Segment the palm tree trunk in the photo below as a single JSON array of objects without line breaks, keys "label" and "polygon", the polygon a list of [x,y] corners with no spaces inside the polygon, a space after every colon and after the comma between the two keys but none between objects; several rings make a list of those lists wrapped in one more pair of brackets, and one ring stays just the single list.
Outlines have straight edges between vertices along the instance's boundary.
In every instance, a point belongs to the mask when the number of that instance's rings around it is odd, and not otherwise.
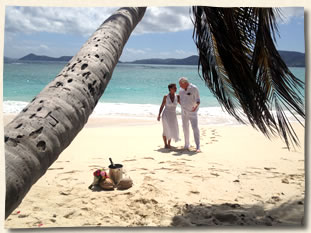
[{"label": "palm tree trunk", "polygon": [[74,56],[56,78],[43,89],[14,120],[5,127],[5,150],[6,172],[6,195],[5,218],[18,206],[31,187],[47,170],[60,154],[72,141],[85,124],[109,82],[113,71],[121,55],[123,48],[131,33],[144,15],[146,7],[139,7],[135,8],[121,8],[105,21],[94,33],[83,46],[79,52]]}]

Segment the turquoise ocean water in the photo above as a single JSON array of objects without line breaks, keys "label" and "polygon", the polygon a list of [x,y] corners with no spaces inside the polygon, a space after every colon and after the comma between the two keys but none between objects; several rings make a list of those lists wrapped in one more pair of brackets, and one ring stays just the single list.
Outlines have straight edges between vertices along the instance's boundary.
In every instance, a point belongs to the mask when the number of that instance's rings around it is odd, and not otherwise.
[{"label": "turquoise ocean water", "polygon": [[[197,66],[167,65],[150,65],[118,64],[115,69],[111,80],[92,115],[97,116],[143,117],[155,117],[158,113],[163,96],[168,93],[167,85],[171,83],[176,83],[178,87],[178,78],[182,76],[186,77],[199,88],[200,92],[201,102],[199,114],[203,116],[208,116],[209,123],[223,124],[236,122],[231,117],[223,112],[215,97],[211,93],[200,78],[198,74]],[[45,86],[55,78],[58,73],[62,70],[66,63],[55,63],[46,62],[42,63],[5,63],[3,77],[3,111],[8,114],[20,112]],[[305,68],[289,68],[297,77],[303,81],[305,80]],[[180,114],[179,106],[176,113]]]}]

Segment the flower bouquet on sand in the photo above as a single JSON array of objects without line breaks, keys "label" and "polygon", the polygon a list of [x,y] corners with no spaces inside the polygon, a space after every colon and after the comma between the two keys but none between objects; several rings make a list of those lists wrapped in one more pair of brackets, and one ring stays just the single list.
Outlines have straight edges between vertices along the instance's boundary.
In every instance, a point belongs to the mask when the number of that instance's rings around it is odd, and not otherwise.
[{"label": "flower bouquet on sand", "polygon": [[112,168],[110,168],[109,173],[111,173],[111,175],[106,172],[105,169],[101,168],[103,169],[97,169],[97,170],[93,172],[93,177],[94,176],[92,184],[88,187],[93,191],[94,187],[103,189],[104,190],[112,190],[116,188],[120,190],[124,190],[129,188],[132,187],[133,183],[132,179],[129,177],[123,177],[125,171],[121,170],[121,174],[119,177],[120,179],[115,180],[115,170],[112,170]]},{"label": "flower bouquet on sand", "polygon": [[96,186],[98,187],[99,185],[102,189],[106,190],[110,190],[114,189],[114,183],[109,177],[108,173],[103,168],[101,169],[97,169],[97,170],[93,172],[93,181],[89,188],[90,189],[94,188]]}]

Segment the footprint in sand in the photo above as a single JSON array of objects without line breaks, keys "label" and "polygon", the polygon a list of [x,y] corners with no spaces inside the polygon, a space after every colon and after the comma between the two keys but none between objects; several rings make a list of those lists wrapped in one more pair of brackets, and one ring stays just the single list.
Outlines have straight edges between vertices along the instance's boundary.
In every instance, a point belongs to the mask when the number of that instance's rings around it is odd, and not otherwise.
[{"label": "footprint in sand", "polygon": [[74,215],[76,211],[71,211],[69,212],[62,217],[67,218],[71,218],[72,216],[73,215]]},{"label": "footprint in sand", "polygon": [[277,168],[269,167],[264,167],[265,170],[272,170]]},{"label": "footprint in sand", "polygon": [[48,170],[60,170],[65,169],[63,167],[55,168],[51,167],[53,168],[48,168]]},{"label": "footprint in sand", "polygon": [[206,130],[204,129],[200,129],[201,133],[202,131],[202,136],[206,136]]},{"label": "footprint in sand", "polygon": [[180,173],[184,171],[184,169],[174,169],[170,171],[171,172],[169,173],[174,172]]},{"label": "footprint in sand", "polygon": [[281,200],[282,199],[278,196],[272,196],[270,200],[267,201],[267,203],[271,204],[275,204],[276,202],[280,202]]},{"label": "footprint in sand", "polygon": [[77,180],[79,179],[75,178],[67,177],[69,178],[64,178],[59,180],[66,180],[64,181],[70,180],[68,181]]},{"label": "footprint in sand", "polygon": [[286,158],[282,157],[281,157],[282,160],[290,161],[292,161]]},{"label": "footprint in sand", "polygon": [[129,162],[136,161],[136,159],[130,159],[126,160],[123,160],[123,162]]},{"label": "footprint in sand", "polygon": [[185,164],[185,162],[181,161],[182,162],[172,161],[167,161],[166,163],[170,164],[172,166],[184,166]]},{"label": "footprint in sand", "polygon": [[212,175],[217,177],[220,176],[218,173],[209,173]]},{"label": "footprint in sand", "polygon": [[56,203],[57,206],[61,207],[65,205],[67,203]]},{"label": "footprint in sand", "polygon": [[39,211],[43,210],[39,207],[35,206],[35,208],[34,206],[32,210],[35,211]]},{"label": "footprint in sand", "polygon": [[216,142],[219,141],[215,138],[217,137],[210,137],[211,142]]},{"label": "footprint in sand", "polygon": [[149,169],[145,168],[138,168],[135,170],[144,170],[145,171]]},{"label": "footprint in sand", "polygon": [[104,167],[101,165],[89,165],[88,167],[102,168]]},{"label": "footprint in sand", "polygon": [[52,222],[55,223],[56,221],[56,219],[48,219]]},{"label": "footprint in sand", "polygon": [[192,190],[188,193],[193,194],[200,194],[200,192],[198,191]]},{"label": "footprint in sand", "polygon": [[219,169],[214,168],[213,170],[211,167],[211,170],[218,171],[218,172],[222,172],[226,173],[231,174],[230,170],[226,169],[221,169],[217,168]]},{"label": "footprint in sand", "polygon": [[171,168],[162,167],[160,168],[154,169],[157,170],[171,170]]},{"label": "footprint in sand", "polygon": [[261,170],[261,168],[255,167],[248,167],[246,168],[257,170]]},{"label": "footprint in sand", "polygon": [[257,194],[251,194],[251,195],[256,197],[262,199],[262,196],[261,196]]},{"label": "footprint in sand", "polygon": [[[185,159],[186,158],[181,158],[177,160],[191,161],[193,160]],[[164,162],[163,161],[163,163],[164,163]]]},{"label": "footprint in sand", "polygon": [[29,216],[29,214],[20,214],[19,213],[18,218],[25,218]]},{"label": "footprint in sand", "polygon": [[81,170],[74,170],[70,171],[61,173],[59,173],[59,175],[64,174],[70,174],[82,172]]},{"label": "footprint in sand", "polygon": [[71,194],[72,188],[71,190],[59,191],[60,196],[61,195],[65,195],[66,196]]},{"label": "footprint in sand", "polygon": [[56,161],[56,163],[62,163],[66,162],[67,163],[71,161]]}]

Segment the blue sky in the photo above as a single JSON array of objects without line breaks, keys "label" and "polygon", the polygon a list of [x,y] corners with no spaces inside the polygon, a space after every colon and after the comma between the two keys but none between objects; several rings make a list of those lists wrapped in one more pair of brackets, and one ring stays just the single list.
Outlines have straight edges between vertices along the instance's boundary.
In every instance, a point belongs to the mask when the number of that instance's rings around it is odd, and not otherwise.
[{"label": "blue sky", "polygon": [[[75,8],[53,7],[6,7],[5,26],[4,55],[8,57],[19,58],[31,53],[56,57],[68,55],[69,56],[76,54],[83,44],[102,22],[114,12],[117,8]],[[138,59],[153,58],[182,58],[196,54],[196,48],[192,38],[192,23],[190,19],[189,7],[148,7],[144,17],[135,30],[128,41],[124,49],[120,61],[130,61]],[[283,21],[278,20],[278,25],[280,36],[277,40],[277,49],[282,50],[305,52],[304,31],[304,13],[303,8],[296,8],[282,8],[283,17]]]}]

